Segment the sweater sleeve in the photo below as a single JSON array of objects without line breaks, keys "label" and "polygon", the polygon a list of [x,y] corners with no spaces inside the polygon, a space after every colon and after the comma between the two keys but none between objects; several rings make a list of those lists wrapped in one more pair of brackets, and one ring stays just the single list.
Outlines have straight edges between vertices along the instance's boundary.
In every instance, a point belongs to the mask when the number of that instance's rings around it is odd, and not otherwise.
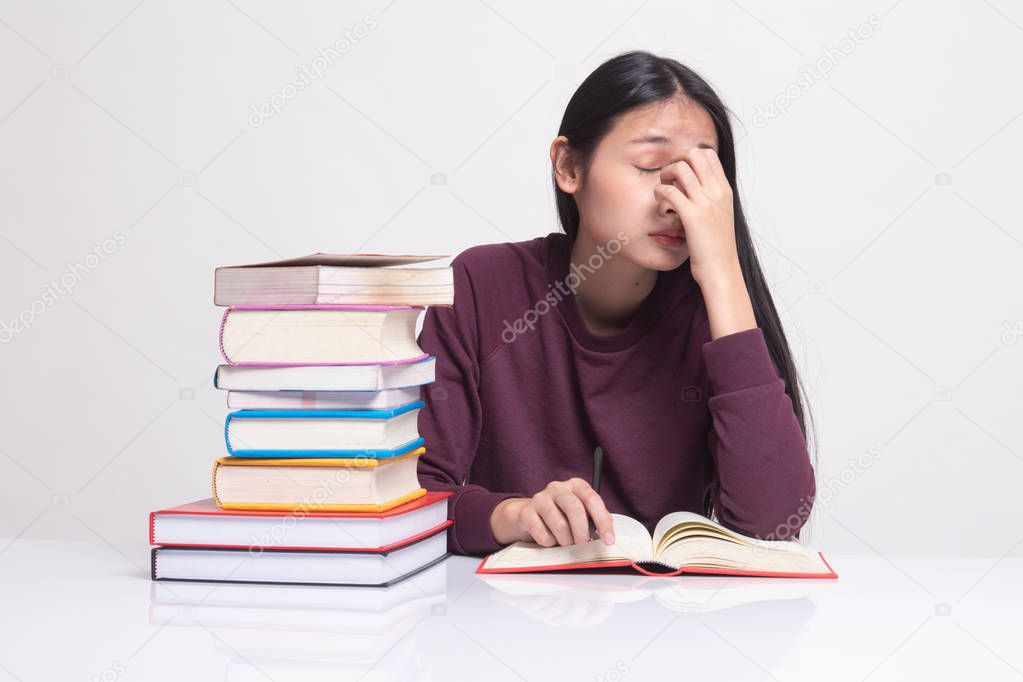
[{"label": "sweater sleeve", "polygon": [[417,342],[424,351],[436,357],[436,381],[422,390],[423,409],[419,412],[418,429],[425,442],[426,452],[419,459],[418,472],[421,485],[429,491],[450,491],[454,494],[449,498],[448,517],[454,521],[449,530],[448,550],[454,553],[479,555],[494,552],[503,546],[494,538],[490,526],[490,517],[498,503],[509,497],[522,497],[519,493],[491,491],[479,485],[466,483],[479,446],[482,421],[482,407],[478,391],[480,359],[476,304],[471,278],[461,257],[451,262],[454,273],[454,307],[429,307]]},{"label": "sweater sleeve", "polygon": [[721,524],[743,534],[763,539],[793,539],[808,518],[815,491],[814,475],[805,439],[794,412],[791,399],[785,392],[785,383],[772,360],[761,328],[755,328],[719,337],[703,344],[702,350],[710,388],[708,403],[713,426],[708,436],[708,444],[717,472],[717,478],[712,488],[713,507]]}]

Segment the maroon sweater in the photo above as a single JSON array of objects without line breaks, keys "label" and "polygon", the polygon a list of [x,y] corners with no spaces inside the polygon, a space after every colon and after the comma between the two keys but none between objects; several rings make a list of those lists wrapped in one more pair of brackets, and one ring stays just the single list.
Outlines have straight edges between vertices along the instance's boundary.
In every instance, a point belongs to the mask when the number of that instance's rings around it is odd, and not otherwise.
[{"label": "maroon sweater", "polygon": [[529,241],[475,246],[453,259],[455,290],[454,307],[428,307],[418,344],[437,359],[437,381],[424,388],[418,426],[427,448],[419,463],[419,479],[427,490],[454,491],[449,501],[449,550],[458,554],[485,554],[501,548],[490,530],[490,516],[497,503],[509,497],[531,497],[552,481],[579,477],[590,481],[594,446],[603,446],[604,458],[600,493],[609,511],[634,516],[651,531],[663,514],[683,510],[706,514],[710,504],[719,522],[741,533],[769,539],[790,537],[805,522],[816,486],[803,435],[759,327],[712,340],[704,300],[687,262],[672,271],[658,273],[656,284],[624,331],[610,335],[593,334],[580,315],[570,290],[568,237],[553,233]]}]

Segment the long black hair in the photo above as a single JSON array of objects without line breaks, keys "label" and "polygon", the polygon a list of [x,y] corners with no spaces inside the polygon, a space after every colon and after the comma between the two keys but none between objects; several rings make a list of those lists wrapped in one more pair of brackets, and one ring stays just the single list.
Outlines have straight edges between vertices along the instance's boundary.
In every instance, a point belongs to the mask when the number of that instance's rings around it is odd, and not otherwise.
[{"label": "long black hair", "polygon": [[[757,324],[762,329],[770,354],[782,377],[800,427],[809,447],[806,428],[811,416],[780,319],[761,268],[742,207],[737,186],[734,140],[729,118],[730,112],[709,84],[697,73],[673,59],[660,57],[645,51],[632,51],[617,56],[603,63],[582,82],[568,103],[559,130],[559,135],[565,136],[576,161],[586,168],[599,142],[613,126],[619,116],[637,107],[682,96],[699,105],[709,114],[716,129],[719,159],[732,189],[735,237],[739,262],[752,303]],[[573,243],[578,232],[580,219],[574,197],[559,188],[552,168],[556,205],[562,227]]]}]

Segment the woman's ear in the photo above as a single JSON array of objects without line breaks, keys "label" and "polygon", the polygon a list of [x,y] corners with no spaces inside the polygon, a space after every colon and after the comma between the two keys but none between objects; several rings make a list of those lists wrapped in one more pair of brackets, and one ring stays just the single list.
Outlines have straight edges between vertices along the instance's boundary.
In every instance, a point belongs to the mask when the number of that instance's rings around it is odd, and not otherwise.
[{"label": "woman's ear", "polygon": [[550,154],[555,179],[559,188],[567,194],[573,194],[579,189],[581,169],[577,166],[576,152],[572,149],[566,136],[560,135],[551,143]]}]

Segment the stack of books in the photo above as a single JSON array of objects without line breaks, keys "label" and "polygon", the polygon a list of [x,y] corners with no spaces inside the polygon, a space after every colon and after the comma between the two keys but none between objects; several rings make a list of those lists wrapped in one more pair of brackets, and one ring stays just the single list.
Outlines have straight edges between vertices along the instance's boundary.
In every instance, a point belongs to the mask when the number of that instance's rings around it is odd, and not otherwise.
[{"label": "stack of books", "polygon": [[452,268],[407,267],[443,256],[313,255],[298,259],[216,269],[214,304],[226,307],[220,330],[220,350],[227,363],[216,370],[214,386],[226,391],[229,409],[224,430],[227,455],[214,461],[211,498],[151,513],[152,579],[352,585],[388,585],[413,575],[447,557],[447,493],[428,493],[418,482],[417,464],[426,447],[418,432],[421,387],[434,381],[436,359],[417,346],[416,326],[426,305],[454,305]]}]

